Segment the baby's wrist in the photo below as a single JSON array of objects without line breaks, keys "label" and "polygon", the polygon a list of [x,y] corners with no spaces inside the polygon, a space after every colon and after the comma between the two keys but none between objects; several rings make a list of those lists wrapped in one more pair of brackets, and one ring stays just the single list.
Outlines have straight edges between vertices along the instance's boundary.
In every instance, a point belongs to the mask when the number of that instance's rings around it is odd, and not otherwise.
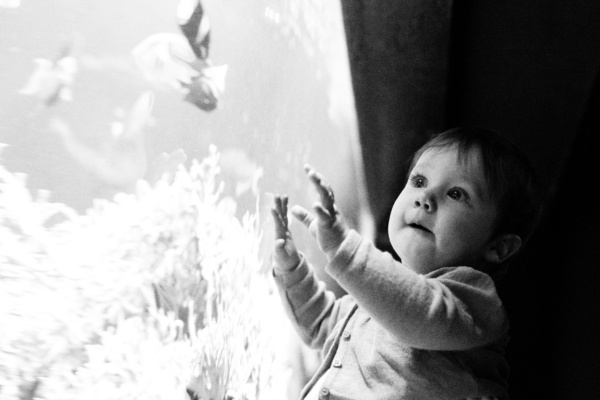
[{"label": "baby's wrist", "polygon": [[330,259],[334,257],[342,246],[348,235],[346,231],[340,238],[337,242],[324,251],[329,260]]},{"label": "baby's wrist", "polygon": [[299,256],[297,259],[293,260],[289,260],[289,262],[282,263],[274,262],[273,265],[273,269],[275,276],[279,276],[284,275],[294,270],[300,265],[301,259]]}]

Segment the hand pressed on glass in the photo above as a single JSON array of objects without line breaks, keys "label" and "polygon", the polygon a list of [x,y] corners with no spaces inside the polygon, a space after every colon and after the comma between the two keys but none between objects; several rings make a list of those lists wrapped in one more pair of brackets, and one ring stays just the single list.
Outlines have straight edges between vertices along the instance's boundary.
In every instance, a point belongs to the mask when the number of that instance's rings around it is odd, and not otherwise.
[{"label": "hand pressed on glass", "polygon": [[275,224],[275,243],[274,247],[273,260],[278,272],[285,272],[291,270],[299,264],[300,258],[293,241],[291,233],[288,226],[288,200],[287,196],[275,195],[274,201],[274,205],[271,211]]},{"label": "hand pressed on glass", "polygon": [[[316,239],[321,250],[332,256],[348,234],[349,229],[344,221],[343,217],[335,205],[334,193],[330,185],[325,182],[321,174],[307,164],[304,168],[308,178],[315,187],[320,198],[313,206],[315,214],[298,205],[292,207],[291,212],[293,216],[305,225]],[[288,197],[276,195],[272,212],[275,223],[275,240],[274,262],[280,272],[287,271],[298,265],[300,258],[293,242],[291,234],[288,228]]]}]

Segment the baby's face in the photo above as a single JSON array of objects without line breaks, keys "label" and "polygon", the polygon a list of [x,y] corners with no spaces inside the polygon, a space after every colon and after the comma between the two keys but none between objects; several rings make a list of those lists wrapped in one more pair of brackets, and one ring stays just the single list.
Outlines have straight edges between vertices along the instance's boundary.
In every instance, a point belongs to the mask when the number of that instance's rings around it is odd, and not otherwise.
[{"label": "baby's face", "polygon": [[480,152],[476,150],[471,151],[467,158],[462,162],[455,147],[441,149],[428,149],[422,154],[410,174],[409,180],[393,206],[388,227],[388,231],[391,243],[405,265],[421,275],[443,267],[458,266],[467,266],[476,267],[481,263],[485,248],[491,237],[497,212],[496,204],[490,197],[483,170]]}]

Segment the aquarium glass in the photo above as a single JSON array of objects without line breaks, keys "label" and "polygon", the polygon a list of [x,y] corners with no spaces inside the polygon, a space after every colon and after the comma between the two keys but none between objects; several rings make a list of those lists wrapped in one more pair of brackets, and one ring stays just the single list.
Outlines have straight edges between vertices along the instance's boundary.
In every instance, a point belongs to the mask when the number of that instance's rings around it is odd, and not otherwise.
[{"label": "aquarium glass", "polygon": [[[17,360],[13,366],[0,360],[0,397],[13,398],[62,398],[74,382],[58,379],[44,385],[42,377],[72,375],[92,357],[82,349],[99,340],[93,330],[70,331],[62,341],[48,331],[45,339],[35,336],[39,329],[68,323],[68,317],[40,322],[34,309],[17,314],[9,308],[37,300],[33,290],[40,284],[57,303],[45,305],[54,309],[94,301],[81,285],[122,288],[133,304],[104,315],[103,326],[123,327],[110,332],[147,332],[148,326],[163,326],[160,331],[169,338],[176,322],[137,313],[150,295],[130,292],[136,284],[109,275],[134,264],[142,286],[178,275],[173,271],[201,253],[218,259],[241,259],[259,274],[269,268],[273,236],[269,211],[275,192],[288,195],[291,203],[310,207],[317,196],[302,170],[307,162],[324,174],[334,188],[337,202],[351,226],[368,233],[370,227],[365,196],[355,108],[340,5],[338,1],[285,0],[0,0],[0,222],[0,264],[5,306],[0,312],[26,322],[0,341],[1,351]],[[302,225],[291,223],[298,247],[314,260],[321,276],[325,260]],[[187,244],[206,235],[230,247],[220,256]],[[198,282],[213,282],[216,290],[226,290],[227,282],[208,276],[205,267]],[[224,218],[206,219],[206,210],[238,220],[233,226]],[[234,273],[238,289],[254,278]],[[72,298],[58,296],[62,283],[70,287]],[[146,276],[141,258],[158,267]],[[24,285],[23,298],[9,297],[20,285]],[[46,275],[58,279],[55,286],[41,282]],[[104,275],[93,276],[108,256]],[[9,374],[18,374],[24,383],[17,387]],[[171,350],[187,353],[178,341]],[[18,358],[19,348],[32,359]],[[174,311],[191,310],[188,303]],[[258,381],[252,366],[248,376]],[[170,286],[185,292],[177,281]],[[247,324],[263,327],[254,320]]]}]

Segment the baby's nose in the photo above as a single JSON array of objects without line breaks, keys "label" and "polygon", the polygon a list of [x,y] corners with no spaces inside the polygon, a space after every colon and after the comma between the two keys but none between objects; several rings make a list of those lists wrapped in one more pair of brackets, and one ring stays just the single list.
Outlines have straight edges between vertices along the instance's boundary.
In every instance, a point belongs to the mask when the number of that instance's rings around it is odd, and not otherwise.
[{"label": "baby's nose", "polygon": [[414,206],[417,208],[422,208],[427,212],[433,212],[435,209],[435,199],[429,193],[423,192],[419,195],[418,195],[414,202]]},{"label": "baby's nose", "polygon": [[425,201],[415,200],[414,205],[415,203],[415,207],[419,208],[421,207],[425,209],[427,211],[429,211],[431,207],[429,203]]}]

